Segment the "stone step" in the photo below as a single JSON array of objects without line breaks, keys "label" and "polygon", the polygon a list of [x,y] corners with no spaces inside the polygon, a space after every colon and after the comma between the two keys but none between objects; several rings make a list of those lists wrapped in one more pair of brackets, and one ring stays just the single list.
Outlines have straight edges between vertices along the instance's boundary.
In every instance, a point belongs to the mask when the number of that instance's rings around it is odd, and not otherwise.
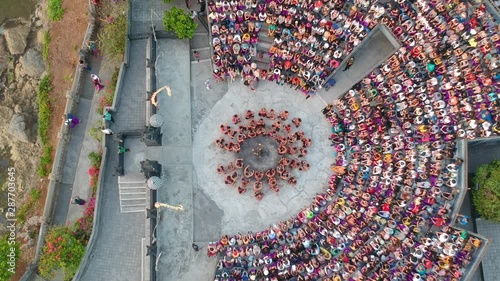
[{"label": "stone step", "polygon": [[200,63],[211,62],[211,59],[209,58],[205,58],[207,59],[201,59],[198,61],[191,61],[191,64],[196,64]]},{"label": "stone step", "polygon": [[146,180],[142,174],[126,174],[128,175],[120,176],[118,178],[118,183],[136,182],[140,182],[145,183],[146,181]]},{"label": "stone step", "polygon": [[146,184],[143,180],[142,182],[131,182],[119,183],[119,189],[128,189],[133,188],[131,189],[137,188],[141,188],[145,189],[146,188]]},{"label": "stone step", "polygon": [[124,203],[123,201],[125,201],[129,202],[134,200],[141,201],[141,202],[146,200],[146,193],[133,193],[129,194],[120,194],[120,200]]},{"label": "stone step", "polygon": [[130,205],[122,206],[121,209],[121,213],[134,213],[145,212],[146,210],[146,204],[140,204],[138,205]]},{"label": "stone step", "polygon": [[146,194],[147,191],[146,188],[143,188],[139,187],[137,188],[119,189],[119,193],[120,195],[125,194]]},{"label": "stone step", "polygon": [[258,35],[259,43],[262,42],[267,42],[272,44],[274,42],[274,38],[270,38],[267,34],[267,32],[265,32],[261,31],[260,33],[259,31],[259,37]]},{"label": "stone step", "polygon": [[271,43],[267,42],[260,42],[260,40],[257,46],[257,50],[262,50],[267,52],[271,49],[272,45]]}]

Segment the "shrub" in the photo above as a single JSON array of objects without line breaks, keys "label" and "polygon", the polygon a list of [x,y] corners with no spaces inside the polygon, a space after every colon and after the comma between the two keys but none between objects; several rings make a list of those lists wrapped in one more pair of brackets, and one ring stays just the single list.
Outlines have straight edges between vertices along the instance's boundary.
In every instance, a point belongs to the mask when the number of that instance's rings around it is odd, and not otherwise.
[{"label": "shrub", "polygon": [[44,61],[46,61],[48,60],[49,52],[49,47],[51,40],[50,33],[47,31],[44,32],[42,51],[42,57]]},{"label": "shrub", "polygon": [[51,21],[57,21],[61,20],[64,13],[64,11],[62,7],[62,0],[48,0],[48,16]]},{"label": "shrub", "polygon": [[32,200],[35,201],[37,201],[41,196],[41,190],[36,188],[32,188],[30,191],[30,195]]},{"label": "shrub", "polygon": [[476,209],[482,218],[493,221],[500,222],[500,160],[495,160],[488,164],[482,165],[478,168],[472,181],[479,186],[478,190],[473,191],[473,202]]},{"label": "shrub", "polygon": [[122,13],[117,17],[116,17],[113,23],[105,25],[101,30],[98,35],[99,42],[99,46],[102,51],[106,55],[107,59],[113,62],[118,62],[122,60],[125,51],[125,47],[127,31],[127,22],[126,13]]},{"label": "shrub", "polygon": [[19,208],[17,214],[17,218],[19,223],[22,224],[26,221],[26,216],[30,210],[32,210],[36,202],[40,197],[41,196],[41,192],[39,189],[33,188],[30,191],[30,197],[27,202],[20,207]]},{"label": "shrub", "polygon": [[99,169],[101,164],[102,158],[102,153],[100,152],[92,151],[94,152],[89,153],[88,157],[90,161],[91,165],[91,166],[96,167]]},{"label": "shrub", "polygon": [[48,143],[48,136],[47,134],[50,124],[51,109],[50,104],[49,92],[52,91],[52,77],[49,75],[45,75],[40,82],[37,95],[39,112],[38,113],[38,126],[39,134],[42,144],[44,145]]},{"label": "shrub", "polygon": [[93,197],[88,200],[87,205],[83,213],[83,216],[76,221],[74,226],[75,232],[74,230],[74,235],[79,239],[85,241],[86,244],[90,238],[90,237],[92,230],[93,222],[95,207],[95,197]]},{"label": "shrub", "polygon": [[38,169],[38,173],[40,177],[44,177],[48,176],[51,170],[52,158],[51,160],[52,146],[48,145],[45,145],[43,155],[41,156],[40,165]]},{"label": "shrub", "polygon": [[100,114],[98,115],[103,115],[104,113],[104,108],[112,105],[114,97],[114,93],[115,92],[111,91],[104,94],[104,95],[100,97],[100,102],[98,108],[96,109],[96,113]]},{"label": "shrub", "polygon": [[101,141],[102,139],[102,134],[101,129],[104,125],[103,121],[101,120],[96,120],[91,128],[89,128],[89,136],[90,136],[98,141]]},{"label": "shrub", "polygon": [[47,233],[38,268],[41,276],[45,279],[51,279],[59,268],[63,270],[65,280],[70,280],[78,270],[81,261],[85,253],[86,241],[79,240],[72,228],[67,226],[60,226],[49,229]]},{"label": "shrub", "polygon": [[173,7],[169,10],[164,12],[163,24],[166,31],[174,31],[179,39],[189,38],[188,39],[192,38],[195,32],[197,25],[183,9]]},{"label": "shrub", "polygon": [[15,270],[16,269],[12,270],[10,265],[8,264],[9,260],[9,259],[8,255],[11,254],[11,248],[14,248],[14,252],[13,250],[15,260],[19,260],[20,250],[18,244],[19,243],[9,244],[8,236],[2,236],[4,237],[0,237],[0,281],[8,281],[13,274],[14,274]]}]

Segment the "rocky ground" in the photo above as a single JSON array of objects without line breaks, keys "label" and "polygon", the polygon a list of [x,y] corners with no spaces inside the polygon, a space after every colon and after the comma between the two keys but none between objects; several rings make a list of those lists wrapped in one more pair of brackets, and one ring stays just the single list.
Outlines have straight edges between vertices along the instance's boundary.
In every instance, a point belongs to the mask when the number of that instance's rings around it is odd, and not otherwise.
[{"label": "rocky ground", "polygon": [[16,169],[16,178],[19,191],[22,192],[38,186],[38,178],[36,172],[38,165],[40,149],[37,139],[37,120],[38,108],[36,92],[40,77],[46,70],[45,64],[40,53],[40,45],[37,39],[37,32],[43,27],[43,21],[40,17],[42,10],[38,7],[31,22],[18,20],[6,22],[4,33],[0,38],[0,148],[9,150],[12,164]]},{"label": "rocky ground", "polygon": [[[49,142],[53,148],[53,155],[57,146],[57,135],[61,124],[66,102],[66,93],[71,87],[73,80],[73,74],[78,63],[78,54],[88,25],[88,14],[81,11],[88,11],[88,0],[63,1],[64,16],[62,20],[51,24],[45,16],[46,1],[38,2],[29,22],[18,19],[7,21],[0,32],[0,148],[9,151],[11,166],[16,167],[16,180],[18,187],[18,207],[25,203],[29,196],[29,189],[38,188],[43,192],[41,198],[28,214],[25,225],[19,226],[18,237],[23,244],[23,259],[29,261],[33,256],[35,244],[45,201],[47,179],[40,179],[37,173],[42,148],[38,136],[37,120],[38,116],[37,90],[40,79],[46,74],[50,73],[53,77],[54,90],[50,93],[52,114],[49,132]],[[44,61],[41,55],[42,51],[44,32],[50,30],[51,39],[48,60]],[[24,270],[19,267],[13,280],[21,276]],[[5,229],[0,220],[0,235]],[[0,207],[0,211],[3,215],[5,210]]]}]

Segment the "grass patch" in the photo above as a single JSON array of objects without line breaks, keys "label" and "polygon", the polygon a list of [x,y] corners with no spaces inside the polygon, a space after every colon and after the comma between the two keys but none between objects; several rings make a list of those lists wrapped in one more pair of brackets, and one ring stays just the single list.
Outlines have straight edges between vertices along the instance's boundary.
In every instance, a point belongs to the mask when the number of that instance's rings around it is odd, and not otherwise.
[{"label": "grass patch", "polygon": [[50,103],[49,92],[53,90],[52,83],[52,79],[50,75],[46,75],[48,76],[44,76],[40,82],[37,95],[39,112],[38,115],[38,131],[41,142],[44,148],[44,150],[40,160],[40,165],[38,171],[39,176],[44,177],[48,176],[50,173],[51,167],[52,158],[51,160],[52,147],[48,143],[48,131],[50,124],[51,112],[52,114]]},{"label": "grass patch", "polygon": [[74,79],[73,78],[72,74],[68,74],[70,75],[66,75],[64,78],[64,81],[66,82],[70,82]]},{"label": "grass patch", "polygon": [[40,164],[38,168],[38,173],[40,177],[45,177],[49,175],[50,173],[51,168],[50,167],[52,163],[51,152],[52,154],[52,146],[48,145],[44,146],[44,151],[41,157]]},{"label": "grass patch", "polygon": [[52,84],[52,77],[49,75],[45,75],[40,82],[37,95],[39,112],[38,115],[38,124],[39,134],[42,144],[45,145],[48,143],[48,137],[47,133],[50,125],[50,121],[51,111],[49,93],[53,89]]},{"label": "grass patch", "polygon": [[62,0],[48,0],[48,16],[51,21],[59,21],[61,20],[64,13],[64,11],[62,7]]},{"label": "grass patch", "polygon": [[[88,133],[91,137],[100,142],[102,139],[102,133],[101,129],[104,125],[104,123],[102,120],[98,120],[94,122],[93,126],[89,129]],[[90,158],[90,155],[89,156]]]},{"label": "grass patch", "polygon": [[99,46],[100,50],[104,53],[107,59],[112,62],[120,62],[123,58],[125,50],[126,39],[127,25],[127,20],[126,13],[121,13],[114,19],[113,23],[105,25],[100,31],[98,35],[99,42]]},{"label": "grass patch", "polygon": [[30,191],[30,196],[27,202],[18,209],[17,217],[18,221],[22,224],[26,221],[26,216],[30,210],[31,210],[35,207],[34,206],[38,200],[41,196],[41,192],[39,189],[33,188]]},{"label": "grass patch", "polygon": [[7,76],[7,82],[9,85],[14,82],[15,76],[14,72],[11,70],[9,70]]},{"label": "grass patch", "polygon": [[50,34],[47,30],[46,32],[45,30],[43,38],[42,55],[43,60],[46,61],[48,60],[49,52],[49,47],[51,40]]}]

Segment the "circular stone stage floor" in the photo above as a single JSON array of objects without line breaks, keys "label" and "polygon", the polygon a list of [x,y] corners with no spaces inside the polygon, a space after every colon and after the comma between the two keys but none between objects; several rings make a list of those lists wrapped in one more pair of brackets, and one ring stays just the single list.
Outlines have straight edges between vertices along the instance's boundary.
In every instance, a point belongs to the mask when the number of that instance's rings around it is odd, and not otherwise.
[{"label": "circular stone stage floor", "polygon": [[[273,139],[269,136],[258,136],[253,138],[247,139],[241,144],[241,149],[237,157],[243,159],[245,168],[248,164],[250,167],[250,169],[264,172],[270,169],[276,168],[281,155],[278,154],[278,143]],[[259,148],[262,151],[258,152]]]},{"label": "circular stone stage floor", "polygon": [[[219,238],[221,234],[236,234],[237,232],[258,231],[296,215],[303,208],[310,205],[313,197],[325,187],[331,174],[330,167],[334,160],[332,147],[328,137],[331,133],[331,128],[321,112],[325,105],[319,98],[305,99],[305,95],[295,92],[288,92],[288,87],[281,87],[273,83],[261,83],[255,94],[239,83],[229,84],[228,91],[211,109],[194,132],[193,144],[194,186],[194,241],[213,241]],[[289,110],[289,120],[298,117],[302,119],[302,125],[296,130],[301,130],[312,140],[312,144],[308,149],[308,154],[304,159],[310,163],[310,170],[305,172],[293,171],[292,176],[297,176],[297,184],[293,187],[281,182],[280,193],[273,193],[268,187],[264,187],[264,198],[260,201],[255,200],[251,189],[240,196],[237,191],[237,184],[230,186],[224,184],[224,177],[217,173],[218,164],[226,165],[230,162],[242,157],[241,155],[218,148],[215,144],[216,139],[222,137],[219,126],[229,121],[235,113],[242,115],[248,109],[257,112],[263,107],[277,111]],[[262,169],[274,166],[280,155],[266,155],[266,161],[252,160],[252,144],[248,143],[249,147],[243,153],[245,160]],[[266,147],[276,145],[266,143]],[[216,225],[220,219],[220,229]]]}]

